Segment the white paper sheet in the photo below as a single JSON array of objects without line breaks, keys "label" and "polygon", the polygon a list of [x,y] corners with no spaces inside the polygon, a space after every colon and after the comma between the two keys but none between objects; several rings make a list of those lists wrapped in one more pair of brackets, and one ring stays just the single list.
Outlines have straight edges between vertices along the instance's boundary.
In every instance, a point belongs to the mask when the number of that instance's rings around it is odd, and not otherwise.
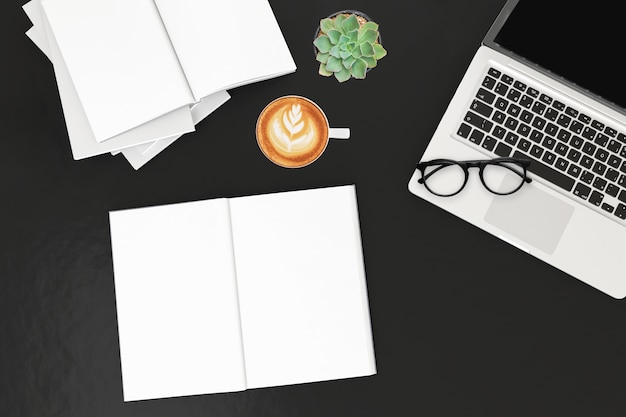
[{"label": "white paper sheet", "polygon": [[229,89],[242,85],[289,73],[296,70],[295,64],[270,6],[266,0],[241,0],[219,1],[193,0],[154,0],[156,4],[182,67],[196,99],[200,99],[219,90]]},{"label": "white paper sheet", "polygon": [[124,399],[128,401],[145,399],[244,390],[246,385],[239,321],[238,305],[228,206],[226,198],[204,201],[110,212],[110,222]]}]

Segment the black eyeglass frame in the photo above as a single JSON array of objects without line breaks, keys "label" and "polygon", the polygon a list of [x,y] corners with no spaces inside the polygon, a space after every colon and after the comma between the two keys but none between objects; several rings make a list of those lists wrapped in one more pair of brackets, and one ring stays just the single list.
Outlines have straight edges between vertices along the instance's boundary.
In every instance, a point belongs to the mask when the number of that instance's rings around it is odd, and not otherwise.
[{"label": "black eyeglass frame", "polygon": [[[418,163],[417,168],[421,174],[421,178],[418,179],[418,183],[423,184],[428,191],[435,195],[443,197],[450,197],[456,195],[465,188],[469,178],[469,168],[479,168],[479,177],[485,189],[496,195],[509,195],[514,193],[520,189],[524,184],[532,182],[532,179],[528,177],[527,170],[532,161],[526,159],[506,157],[497,158],[482,160],[475,160],[457,161],[449,159],[437,159]],[[504,163],[517,165],[522,169],[521,173],[514,170],[510,171],[521,176],[522,180],[519,186],[511,191],[503,193],[489,187],[484,179],[483,174],[485,167],[492,165],[499,165],[508,168]],[[426,180],[432,175],[441,169],[451,165],[459,166],[463,170],[465,177],[462,185],[456,192],[449,194],[441,194],[434,191],[428,187]],[[440,165],[440,167],[435,169],[427,175],[425,174],[426,167]]]}]

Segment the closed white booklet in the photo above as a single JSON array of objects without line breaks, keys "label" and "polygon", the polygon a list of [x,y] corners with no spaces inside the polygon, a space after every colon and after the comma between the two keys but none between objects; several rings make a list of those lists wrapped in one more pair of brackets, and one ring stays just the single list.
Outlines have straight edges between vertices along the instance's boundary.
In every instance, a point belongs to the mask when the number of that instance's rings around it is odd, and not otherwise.
[{"label": "closed white booklet", "polygon": [[225,198],[110,212],[110,220],[124,400],[128,401],[223,392],[371,375],[376,373],[355,189],[352,185],[233,198]]}]

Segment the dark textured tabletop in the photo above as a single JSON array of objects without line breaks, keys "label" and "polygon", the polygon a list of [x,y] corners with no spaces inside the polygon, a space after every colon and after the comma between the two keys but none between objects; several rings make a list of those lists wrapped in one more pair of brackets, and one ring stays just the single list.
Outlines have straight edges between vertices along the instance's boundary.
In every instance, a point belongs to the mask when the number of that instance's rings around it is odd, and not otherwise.
[{"label": "dark textured tabletop", "polygon": [[[473,54],[505,0],[457,1],[367,1],[340,3],[333,1],[292,2],[281,0],[270,1],[298,68],[296,73],[231,90],[231,99],[186,135],[136,172],[122,156],[103,155],[74,162],[51,63],[23,33],[31,26],[18,1],[2,1],[0,31],[3,40],[0,163],[0,417],[42,416],[333,417],[429,416],[624,416],[626,401],[626,305],[590,287],[410,194],[406,185]],[[376,376],[228,393],[123,403],[108,213],[112,210],[176,202],[310,188],[345,184],[356,184],[377,368]],[[283,169],[266,160],[257,146],[253,132],[257,115],[270,100],[286,94],[300,94],[317,102],[326,112],[332,125],[351,127],[351,140],[332,142],[319,160],[304,169]],[[320,18],[345,8],[361,10],[378,22],[388,55],[363,79],[341,83],[318,75],[311,42]]]}]

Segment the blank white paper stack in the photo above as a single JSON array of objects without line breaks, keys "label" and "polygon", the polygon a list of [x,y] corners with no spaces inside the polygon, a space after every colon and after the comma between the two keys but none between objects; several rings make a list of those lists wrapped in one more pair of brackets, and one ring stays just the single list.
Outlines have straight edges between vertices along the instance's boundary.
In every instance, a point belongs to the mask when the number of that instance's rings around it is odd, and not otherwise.
[{"label": "blank white paper stack", "polygon": [[215,199],[110,212],[111,236],[124,400],[129,401],[178,396],[239,391],[248,389],[374,375],[376,371],[355,188],[351,185],[252,196]]},{"label": "blank white paper stack", "polygon": [[225,2],[198,0],[32,0],[22,7],[34,25],[26,34],[52,60],[62,104],[73,156],[76,160],[107,153],[122,153],[136,170],[184,134],[194,131],[197,124],[230,98],[228,89],[290,73],[297,69],[269,4],[266,0],[237,0]]}]

